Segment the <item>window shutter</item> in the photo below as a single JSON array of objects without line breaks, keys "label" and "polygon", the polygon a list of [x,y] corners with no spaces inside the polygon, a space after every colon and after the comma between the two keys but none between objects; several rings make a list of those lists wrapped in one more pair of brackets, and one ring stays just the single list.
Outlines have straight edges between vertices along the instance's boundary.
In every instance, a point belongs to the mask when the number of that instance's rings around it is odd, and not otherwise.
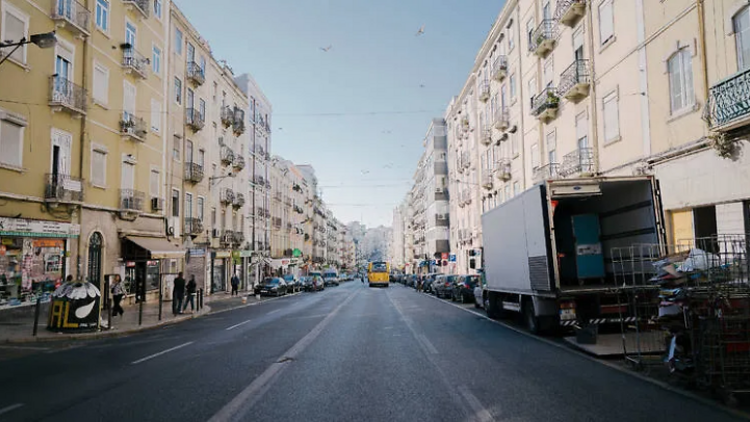
[{"label": "window shutter", "polygon": [[102,186],[106,186],[106,153],[100,151],[94,150],[92,156],[92,181],[95,185]]},{"label": "window shutter", "polygon": [[[14,14],[6,11],[5,14],[5,38],[12,41],[17,42],[25,37],[25,22]],[[23,63],[25,56],[26,46],[22,46],[11,55],[11,58]],[[9,47],[2,53],[6,54],[15,47]]]},{"label": "window shutter", "polygon": [[108,70],[98,65],[95,65],[94,72],[94,76],[93,85],[94,89],[93,96],[96,101],[105,106],[108,102]]},{"label": "window shutter", "polygon": [[161,104],[159,101],[152,99],[151,102],[151,128],[156,132],[160,132],[161,118]]},{"label": "window shutter", "polygon": [[0,151],[3,151],[0,155],[0,161],[7,164],[19,167],[23,166],[22,165],[23,127],[2,119],[0,122]]}]

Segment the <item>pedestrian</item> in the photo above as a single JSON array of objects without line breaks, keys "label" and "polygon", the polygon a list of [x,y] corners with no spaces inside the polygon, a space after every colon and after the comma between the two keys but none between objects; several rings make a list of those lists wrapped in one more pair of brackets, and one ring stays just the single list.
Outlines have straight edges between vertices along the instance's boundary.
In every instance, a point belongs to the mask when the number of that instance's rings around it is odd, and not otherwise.
[{"label": "pedestrian", "polygon": [[181,314],[181,308],[185,290],[185,285],[186,283],[182,272],[179,272],[177,278],[175,278],[173,288],[173,296],[172,301],[173,315]]},{"label": "pedestrian", "polygon": [[195,302],[196,289],[197,285],[195,281],[195,276],[191,275],[186,287],[186,296],[183,311],[187,309],[189,303],[191,308],[191,313],[193,313],[195,309],[194,300]]},{"label": "pedestrian", "polygon": [[231,289],[232,287],[231,294],[232,296],[237,295],[238,295],[238,289],[240,281],[238,276],[236,272],[235,272],[231,279]]},{"label": "pedestrian", "polygon": [[120,315],[122,317],[124,311],[120,304],[121,301],[125,294],[125,291],[122,284],[120,274],[114,276],[114,282],[111,287],[111,291],[114,303],[112,310],[114,316]]}]

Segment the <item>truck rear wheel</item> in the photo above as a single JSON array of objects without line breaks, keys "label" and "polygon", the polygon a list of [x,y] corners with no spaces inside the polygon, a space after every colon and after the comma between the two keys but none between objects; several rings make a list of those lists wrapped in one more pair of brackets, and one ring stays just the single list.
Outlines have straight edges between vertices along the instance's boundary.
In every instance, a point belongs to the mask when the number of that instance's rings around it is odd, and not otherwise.
[{"label": "truck rear wheel", "polygon": [[499,315],[498,310],[498,302],[495,297],[488,292],[484,292],[483,296],[485,311],[488,317],[492,319],[498,319]]},{"label": "truck rear wheel", "polygon": [[529,299],[523,301],[523,313],[525,322],[528,329],[530,333],[534,334],[538,334],[540,330],[539,320],[535,314],[534,310],[533,301]]}]

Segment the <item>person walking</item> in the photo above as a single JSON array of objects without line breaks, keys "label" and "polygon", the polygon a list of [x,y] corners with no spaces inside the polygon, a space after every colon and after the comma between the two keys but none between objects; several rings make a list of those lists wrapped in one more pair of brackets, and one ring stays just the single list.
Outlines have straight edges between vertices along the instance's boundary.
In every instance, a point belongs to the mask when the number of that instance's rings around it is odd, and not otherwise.
[{"label": "person walking", "polygon": [[232,287],[231,294],[232,296],[237,295],[238,295],[238,289],[240,281],[238,276],[236,272],[232,275],[231,282],[231,289]]},{"label": "person walking", "polygon": [[125,295],[125,291],[122,284],[120,275],[115,275],[113,284],[111,287],[111,291],[114,303],[112,310],[114,316],[120,315],[122,317],[124,311],[120,304],[122,299]]},{"label": "person walking", "polygon": [[186,296],[183,311],[187,309],[189,303],[191,308],[191,313],[195,312],[195,301],[196,289],[197,285],[195,281],[195,276],[191,275],[189,280],[186,286]]},{"label": "person walking", "polygon": [[172,301],[173,315],[181,314],[182,313],[181,309],[185,291],[185,287],[186,283],[182,272],[179,272],[177,278],[175,278],[173,288],[173,296]]}]

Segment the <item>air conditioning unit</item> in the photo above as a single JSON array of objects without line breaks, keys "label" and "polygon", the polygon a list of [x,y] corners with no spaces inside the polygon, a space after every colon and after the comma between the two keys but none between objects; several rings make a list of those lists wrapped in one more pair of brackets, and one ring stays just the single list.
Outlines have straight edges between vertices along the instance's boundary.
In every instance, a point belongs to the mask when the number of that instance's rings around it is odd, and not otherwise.
[{"label": "air conditioning unit", "polygon": [[180,225],[180,221],[179,217],[169,217],[168,220],[168,234],[173,237],[179,237],[181,236]]}]

